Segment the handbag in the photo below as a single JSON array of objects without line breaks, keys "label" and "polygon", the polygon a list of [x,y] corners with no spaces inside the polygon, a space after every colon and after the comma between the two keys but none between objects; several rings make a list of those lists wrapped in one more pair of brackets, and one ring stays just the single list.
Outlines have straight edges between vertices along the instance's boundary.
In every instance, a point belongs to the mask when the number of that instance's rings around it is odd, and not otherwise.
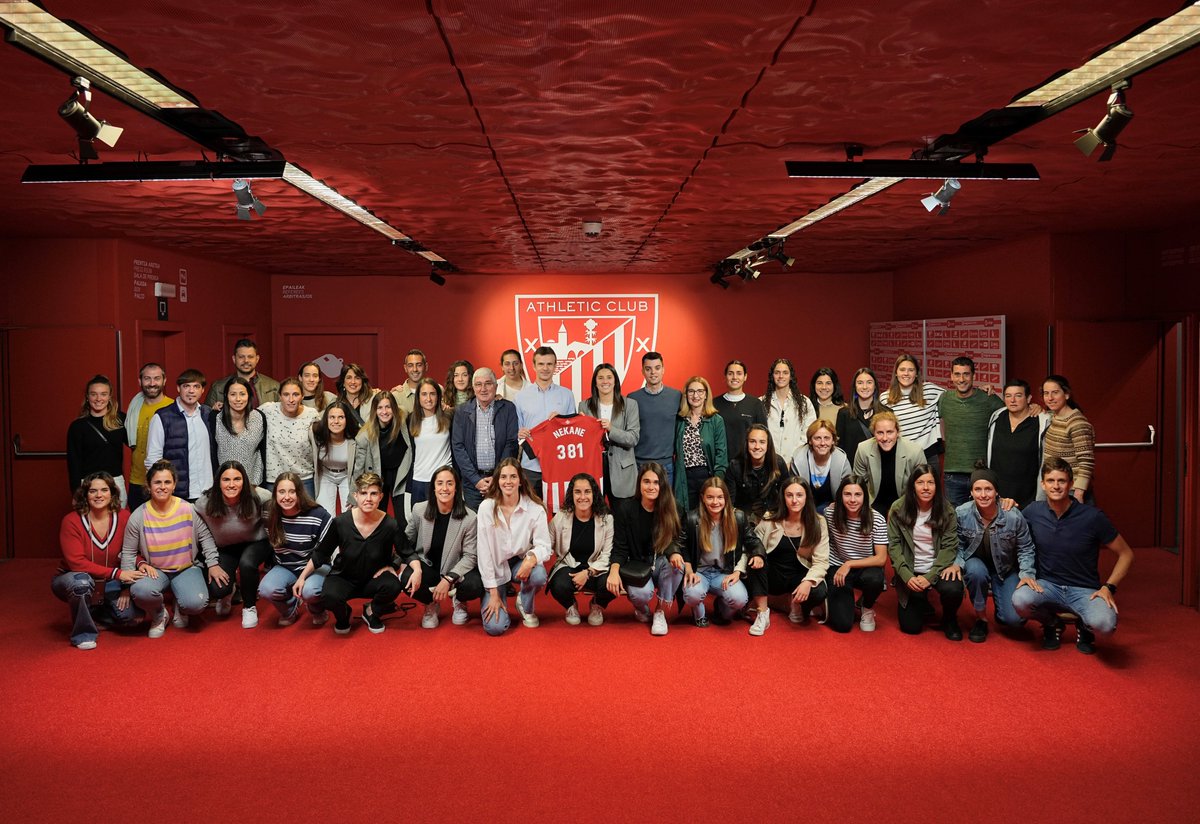
[{"label": "handbag", "polygon": [[619,566],[619,575],[625,587],[643,587],[650,581],[653,567],[652,562],[631,559]]}]

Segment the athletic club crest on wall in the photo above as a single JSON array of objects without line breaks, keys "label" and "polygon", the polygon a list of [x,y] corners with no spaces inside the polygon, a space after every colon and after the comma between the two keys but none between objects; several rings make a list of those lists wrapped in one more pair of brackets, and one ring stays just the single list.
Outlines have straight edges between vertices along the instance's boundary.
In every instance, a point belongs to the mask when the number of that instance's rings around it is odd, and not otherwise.
[{"label": "athletic club crest on wall", "polygon": [[540,346],[550,346],[557,354],[557,381],[571,390],[578,401],[590,395],[591,376],[596,366],[606,362],[615,366],[622,380],[622,392],[627,393],[642,387],[640,360],[642,355],[656,348],[658,321],[658,294],[626,294],[622,295],[515,295],[515,304],[518,344],[528,377],[533,379],[533,353]]}]

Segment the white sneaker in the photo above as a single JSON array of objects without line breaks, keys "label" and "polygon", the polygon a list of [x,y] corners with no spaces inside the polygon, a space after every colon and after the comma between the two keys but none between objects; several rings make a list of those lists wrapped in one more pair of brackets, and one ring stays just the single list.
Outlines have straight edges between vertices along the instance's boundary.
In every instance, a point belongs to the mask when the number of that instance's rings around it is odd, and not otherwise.
[{"label": "white sneaker", "polygon": [[860,630],[867,632],[873,632],[876,628],[876,611],[872,608],[863,608],[861,617],[859,623]]},{"label": "white sneaker", "polygon": [[654,636],[665,636],[668,632],[668,625],[664,610],[660,610],[656,610],[653,615],[650,633]]},{"label": "white sneaker", "polygon": [[76,648],[80,650],[92,650],[97,648],[97,642],[94,640],[87,640],[83,641],[76,645]]},{"label": "white sneaker", "polygon": [[153,639],[160,638],[164,635],[168,623],[169,613],[165,607],[160,607],[152,622],[148,632],[148,637]]},{"label": "white sneaker", "polygon": [[802,606],[798,603],[792,602],[788,615],[788,620],[795,624],[801,624],[805,622],[805,619]]},{"label": "white sneaker", "polygon": [[769,609],[763,609],[756,614],[755,619],[748,632],[752,636],[762,636],[770,626],[770,613]]},{"label": "white sneaker", "polygon": [[243,629],[248,629],[255,628],[258,623],[258,616],[256,606],[243,606],[241,620]]},{"label": "white sneaker", "polygon": [[587,620],[588,625],[594,627],[601,626],[604,622],[604,610],[598,605],[592,602]]},{"label": "white sneaker", "polygon": [[437,603],[432,603],[425,606],[423,615],[421,621],[421,627],[424,629],[432,629],[437,627],[441,623]]},{"label": "white sneaker", "polygon": [[215,614],[219,617],[224,617],[230,615],[232,608],[232,593],[218,600],[215,605]]},{"label": "white sneaker", "polygon": [[635,607],[634,616],[637,621],[643,623],[650,623],[651,619],[648,606],[644,607]]},{"label": "white sneaker", "polygon": [[572,605],[566,610],[565,621],[568,625],[577,626],[581,624],[581,617],[577,605]]},{"label": "white sneaker", "polygon": [[181,612],[177,606],[172,621],[174,627],[182,629],[188,627],[189,623],[189,616]]},{"label": "white sneaker", "polygon": [[520,592],[518,592],[515,598],[516,607],[524,626],[530,628],[537,628],[541,623],[535,613],[528,613],[524,610]]},{"label": "white sneaker", "polygon": [[452,624],[458,626],[465,625],[469,620],[469,615],[465,605],[454,598],[453,602]]}]

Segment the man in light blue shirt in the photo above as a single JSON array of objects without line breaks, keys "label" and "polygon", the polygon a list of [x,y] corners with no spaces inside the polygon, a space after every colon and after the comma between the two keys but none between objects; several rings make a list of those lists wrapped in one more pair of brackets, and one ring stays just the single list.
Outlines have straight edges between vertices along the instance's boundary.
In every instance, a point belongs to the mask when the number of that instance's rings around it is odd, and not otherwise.
[{"label": "man in light blue shirt", "polygon": [[[533,360],[536,380],[518,392],[514,401],[517,408],[518,422],[518,438],[523,442],[527,441],[532,428],[554,416],[576,414],[576,401],[571,391],[553,381],[556,370],[557,358],[555,351],[548,346],[542,346],[535,350]],[[523,446],[521,462],[533,488],[541,494],[542,484],[540,461],[534,457],[527,446]]]}]

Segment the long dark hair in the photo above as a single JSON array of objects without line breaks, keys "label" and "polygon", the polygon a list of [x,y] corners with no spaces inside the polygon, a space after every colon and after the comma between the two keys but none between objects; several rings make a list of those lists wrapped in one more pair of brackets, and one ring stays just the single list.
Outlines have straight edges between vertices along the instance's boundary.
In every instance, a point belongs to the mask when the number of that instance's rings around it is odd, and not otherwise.
[{"label": "long dark hair", "polygon": [[846,533],[850,523],[848,513],[843,500],[843,491],[849,486],[857,486],[863,491],[863,502],[858,517],[859,530],[864,534],[870,535],[873,525],[873,512],[867,499],[867,494],[869,479],[863,476],[853,474],[846,477],[838,488],[833,501],[833,529],[839,533]]},{"label": "long dark hair", "polygon": [[777,358],[772,363],[767,376],[767,388],[764,394],[760,399],[766,408],[770,409],[771,397],[776,390],[773,374],[777,366],[781,364],[785,365],[789,371],[789,379],[788,390],[796,411],[798,420],[803,420],[810,402],[808,398],[799,391],[797,380],[796,371],[790,359],[784,358]]},{"label": "long dark hair", "polygon": [[465,518],[467,509],[463,498],[461,476],[457,469],[452,464],[447,464],[440,467],[433,472],[429,485],[430,492],[424,513],[425,520],[434,522],[438,513],[438,506],[433,494],[433,488],[438,476],[445,472],[451,473],[455,483],[455,493],[450,517],[456,521]]},{"label": "long dark hair", "polygon": [[588,473],[578,473],[570,479],[567,489],[567,493],[560,508],[562,512],[574,514],[574,497],[573,492],[576,481],[586,481],[590,486],[593,497],[592,511],[594,516],[598,516],[602,518],[610,512],[595,478]]},{"label": "long dark hair", "polygon": [[885,411],[886,408],[880,400],[880,391],[879,382],[873,370],[868,367],[862,367],[855,371],[852,382],[853,400],[847,403],[847,408],[853,418],[865,423],[870,419],[864,415],[859,402],[856,386],[857,378],[862,375],[868,375],[874,383],[875,389],[872,401],[872,415],[879,412]]},{"label": "long dark hair", "polygon": [[350,407],[343,400],[337,400],[327,405],[320,418],[312,426],[313,436],[317,446],[319,455],[326,454],[331,445],[331,434],[328,427],[328,418],[331,411],[336,410],[342,410],[346,420],[344,436],[346,440],[353,441],[359,432],[359,425]]},{"label": "long dark hair", "polygon": [[915,377],[909,396],[909,400],[912,405],[919,407],[923,407],[927,404],[924,395],[924,379],[920,362],[916,357],[908,353],[901,353],[895,361],[887,396],[887,406],[894,407],[902,398],[900,386],[897,376],[899,366],[906,361],[912,363],[915,369]]},{"label": "long dark hair", "polygon": [[100,471],[92,473],[83,478],[80,485],[74,492],[72,505],[75,512],[81,514],[87,513],[90,509],[90,505],[88,501],[88,495],[91,483],[97,480],[104,481],[110,492],[110,501],[108,507],[110,513],[115,514],[121,510],[120,494],[113,477],[109,473]]},{"label": "long dark hair", "polygon": [[304,391],[303,382],[303,373],[306,368],[311,366],[317,369],[320,381],[313,397],[314,407],[318,412],[323,412],[327,403],[324,386],[324,379],[319,365],[313,361],[307,361],[302,363],[297,371],[297,377],[301,382],[302,400]]},{"label": "long dark hair", "polygon": [[247,405],[243,414],[244,424],[248,425],[254,407],[254,391],[250,383],[242,377],[235,375],[229,379],[222,392],[222,409],[220,415],[221,423],[229,433],[234,434],[232,414],[229,402],[229,394],[231,387],[240,385],[245,388],[248,396]]},{"label": "long dark hair", "polygon": [[[420,435],[423,421],[427,417],[434,417],[437,422],[437,429],[439,433],[447,431],[450,427],[452,422],[451,413],[443,404],[443,390],[433,379],[426,377],[418,382],[414,399],[414,408],[412,413],[408,415],[408,424],[410,434],[414,439]],[[422,387],[427,385],[432,386],[436,393],[435,411],[431,415],[427,415],[420,402],[420,394]],[[453,375],[453,368],[451,368],[451,378]],[[471,396],[473,399],[474,395],[472,388]]]},{"label": "long dark hair", "polygon": [[914,526],[919,513],[919,507],[915,491],[915,487],[917,480],[927,474],[933,477],[935,484],[935,493],[932,503],[929,523],[935,537],[946,529],[954,515],[954,511],[944,495],[941,478],[933,467],[925,462],[914,467],[905,485],[904,491],[900,499],[901,505],[892,516],[902,527],[911,530]]},{"label": "long dark hair", "polygon": [[[352,371],[361,379],[362,385],[357,397],[360,406],[372,398],[372,391],[370,381],[363,367],[356,363],[350,363],[343,366],[336,384],[338,397],[352,407],[345,390],[345,379],[348,373]],[[303,387],[301,383],[301,391],[303,395]]]},{"label": "long dark hair", "polygon": [[615,418],[623,412],[625,404],[621,389],[621,377],[613,365],[606,362],[595,367],[591,380],[591,397],[583,404],[590,414],[598,418],[600,413],[599,391],[597,385],[597,375],[602,369],[607,369],[612,372],[614,379],[612,418]]},{"label": "long dark hair", "polygon": [[805,490],[805,503],[800,515],[803,532],[800,547],[805,548],[813,547],[819,542],[821,535],[819,522],[821,517],[816,510],[813,491],[809,481],[799,476],[790,476],[780,483],[774,509],[764,516],[764,520],[779,522],[786,520],[788,516],[788,511],[785,494],[788,487],[797,484]]},{"label": "long dark hair", "polygon": [[369,440],[379,442],[382,431],[378,418],[378,407],[381,400],[386,399],[389,403],[393,413],[392,423],[389,428],[387,443],[392,445],[399,436],[401,429],[405,425],[405,413],[399,402],[391,391],[383,390],[374,395],[369,402],[369,407],[362,428]]},{"label": "long dark hair", "polygon": [[535,491],[529,478],[521,466],[520,461],[512,457],[506,457],[498,462],[492,474],[492,484],[485,498],[496,501],[495,517],[498,521],[500,516],[499,503],[503,496],[499,483],[501,470],[506,467],[512,467],[516,469],[519,483],[518,498],[525,496],[539,506],[545,506],[539,494]]},{"label": "long dark hair", "polygon": [[[474,398],[473,379],[475,368],[468,360],[463,359],[453,362],[449,367],[445,383],[444,400],[447,408],[452,412],[459,404],[458,400],[457,389],[454,384],[454,377],[457,367],[466,367],[468,383],[466,390],[467,396],[462,403],[466,403]],[[439,392],[439,407],[443,402],[442,393]],[[418,384],[417,391],[419,392],[420,384],[428,378],[424,378]],[[413,435],[418,434],[412,431]]]},{"label": "long dark hair", "polygon": [[760,423],[754,423],[747,428],[746,437],[746,449],[741,469],[742,481],[750,481],[750,475],[753,470],[753,464],[748,450],[750,433],[761,432],[767,435],[767,448],[764,458],[764,469],[768,472],[761,489],[768,489],[778,478],[781,473],[779,472],[777,455],[769,428],[765,425]]},{"label": "long dark hair", "polygon": [[1074,409],[1080,409],[1074,400],[1074,396],[1067,377],[1057,374],[1050,374],[1041,382],[1044,390],[1044,384],[1048,382],[1053,382],[1059,385],[1066,396],[1066,403],[1069,408]]},{"label": "long dark hair", "polygon": [[262,507],[243,465],[237,461],[227,461],[221,464],[214,478],[215,483],[208,493],[204,514],[210,517],[223,518],[230,514],[230,510],[219,487],[221,477],[226,471],[235,470],[242,476],[242,488],[236,504],[236,517],[241,520],[259,519],[262,515]]},{"label": "long dark hair", "polygon": [[655,502],[652,542],[655,554],[662,555],[671,545],[679,540],[682,533],[682,525],[674,495],[667,481],[666,469],[660,464],[652,460],[641,465],[637,478],[638,500],[637,506],[641,506],[640,495],[640,486],[642,478],[647,474],[653,472],[659,480],[659,494]]},{"label": "long dark hair", "polygon": [[317,502],[310,497],[303,481],[297,473],[291,472],[284,472],[277,477],[274,483],[275,490],[267,507],[266,514],[266,523],[268,538],[271,545],[276,548],[284,546],[287,541],[282,522],[283,513],[277,502],[276,497],[278,486],[281,482],[286,481],[293,483],[296,491],[299,514],[303,515],[318,507]]},{"label": "long dark hair", "polygon": [[815,409],[819,410],[820,402],[816,394],[815,385],[818,379],[823,376],[830,378],[833,384],[833,393],[830,400],[833,404],[840,406],[845,404],[845,400],[842,388],[836,371],[829,367],[820,367],[813,374],[810,380],[810,390],[809,397]]},{"label": "long dark hair", "polygon": [[[700,502],[697,508],[699,517],[698,538],[701,554],[707,554],[713,550],[711,535],[714,528],[719,529],[722,535],[723,547],[722,554],[731,553],[739,549],[739,534],[731,492],[723,479],[713,476],[704,481],[699,489]],[[703,502],[704,493],[714,487],[724,494],[724,505],[718,521],[712,520],[711,515]]]}]

